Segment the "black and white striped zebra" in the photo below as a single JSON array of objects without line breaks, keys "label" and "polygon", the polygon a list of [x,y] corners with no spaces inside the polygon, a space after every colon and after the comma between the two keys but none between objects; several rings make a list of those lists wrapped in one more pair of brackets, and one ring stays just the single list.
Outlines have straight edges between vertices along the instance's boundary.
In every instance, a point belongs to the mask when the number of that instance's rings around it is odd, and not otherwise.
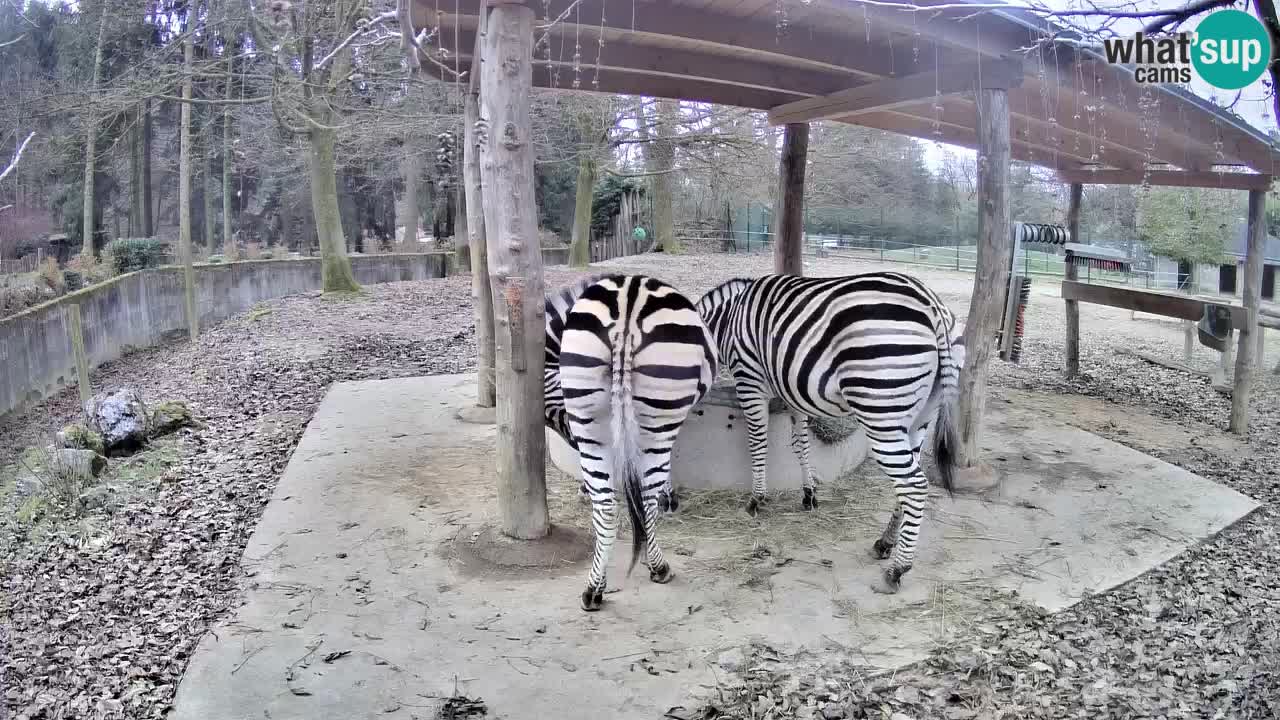
[{"label": "black and white striped zebra", "polygon": [[765,497],[769,398],[778,397],[791,411],[794,449],[804,470],[803,508],[817,507],[816,481],[809,463],[809,417],[855,417],[865,431],[873,457],[895,485],[898,506],[872,552],[880,559],[893,556],[879,590],[896,592],[902,576],[911,568],[927,495],[927,481],[920,464],[920,452],[932,418],[939,417],[933,445],[944,488],[951,492],[954,439],[949,418],[966,352],[953,315],[932,290],[912,276],[894,272],[875,272],[827,279],[780,275],[726,281],[703,296],[696,307],[717,340],[721,362],[731,370],[748,429],[752,469],[752,495],[747,510],[754,515]]},{"label": "black and white striped zebra", "polygon": [[553,430],[573,448],[577,447],[569,429],[560,382],[560,345],[567,317],[574,303],[586,288],[602,279],[606,275],[595,275],[580,278],[569,284],[546,293],[545,298],[544,400],[544,412],[545,426]]},{"label": "black and white striped zebra", "polygon": [[607,567],[617,531],[619,505],[625,503],[633,528],[632,569],[643,551],[653,582],[666,583],[674,576],[655,538],[656,521],[671,493],[670,467],[674,442],[689,412],[706,394],[716,374],[717,358],[714,341],[691,301],[668,284],[649,276],[609,275],[583,288],[565,317],[557,355],[565,421],[578,450],[585,489],[591,500],[595,547],[589,580],[580,600],[585,611],[599,610],[603,603]]}]

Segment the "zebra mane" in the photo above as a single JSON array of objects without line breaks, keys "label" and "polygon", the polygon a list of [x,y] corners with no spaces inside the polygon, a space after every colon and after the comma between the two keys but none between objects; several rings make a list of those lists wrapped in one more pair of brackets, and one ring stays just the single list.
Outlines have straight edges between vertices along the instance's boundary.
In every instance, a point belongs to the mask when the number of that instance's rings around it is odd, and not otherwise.
[{"label": "zebra mane", "polygon": [[696,308],[700,316],[707,318],[707,313],[727,303],[743,292],[753,283],[755,279],[739,277],[731,279],[724,282],[705,293],[697,302]]},{"label": "zebra mane", "polygon": [[545,295],[545,301],[548,307],[556,307],[561,314],[567,313],[568,310],[587,288],[610,275],[602,273],[579,278],[570,283],[547,291]]}]

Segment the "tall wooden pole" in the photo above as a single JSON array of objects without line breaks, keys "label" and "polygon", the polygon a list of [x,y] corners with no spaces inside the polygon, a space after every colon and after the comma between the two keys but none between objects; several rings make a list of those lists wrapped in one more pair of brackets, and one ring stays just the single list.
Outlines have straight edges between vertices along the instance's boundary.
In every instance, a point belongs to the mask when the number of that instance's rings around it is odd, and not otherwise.
[{"label": "tall wooden pole", "polygon": [[191,70],[193,61],[194,43],[190,32],[184,42],[184,78],[182,84],[182,97],[184,101],[180,107],[179,231],[179,255],[183,266],[184,288],[184,305],[190,340],[195,342],[199,333],[199,323],[192,252],[191,197],[192,150],[191,125],[193,86]]},{"label": "tall wooden pole", "polygon": [[480,55],[487,10],[482,3],[479,14],[481,31],[477,36],[468,89],[464,96],[464,119],[463,178],[472,282],[472,296],[477,338],[477,407],[492,408],[496,405],[494,309],[487,252],[484,204],[481,185],[480,152],[477,144],[476,123],[479,117],[480,69]]},{"label": "tall wooden pole", "polygon": [[1229,428],[1232,432],[1243,435],[1247,433],[1248,426],[1249,404],[1258,345],[1258,333],[1264,332],[1258,325],[1266,236],[1265,212],[1266,192],[1262,190],[1249,191],[1248,213],[1248,241],[1244,271],[1242,298],[1245,314],[1245,322],[1239,329],[1239,344],[1236,355]]},{"label": "tall wooden pole", "polygon": [[[1066,378],[1075,378],[1079,373],[1079,306],[1076,300],[1065,300],[1066,332],[1065,351]],[[1079,229],[1083,188],[1083,184],[1073,182],[1070,186],[1069,204],[1066,219],[1067,228],[1070,242],[1079,242]],[[1065,279],[1071,281],[1078,280],[1078,267],[1073,263],[1068,263],[1065,268]]]},{"label": "tall wooden pole", "polygon": [[534,9],[524,5],[501,2],[493,5],[481,43],[480,117],[486,124],[486,133],[479,143],[488,262],[495,314],[498,497],[502,533],[514,538],[528,540],[544,537],[549,530],[545,480],[543,411],[544,291],[540,245],[537,235],[531,118],[532,58]]},{"label": "tall wooden pole", "polygon": [[776,274],[803,275],[803,229],[804,191],[809,133],[809,123],[787,123],[785,127],[779,173],[779,193],[781,207],[777,217],[776,243],[774,250],[774,268]]},{"label": "tall wooden pole", "polygon": [[974,287],[964,334],[966,357],[961,376],[957,416],[959,446],[956,450],[957,461],[963,467],[976,467],[981,457],[980,437],[982,417],[985,409],[989,368],[1004,307],[1004,293],[1009,281],[1012,246],[1009,210],[1008,184],[1011,153],[1008,93],[1006,89],[984,87],[977,92],[978,177],[979,229]]}]

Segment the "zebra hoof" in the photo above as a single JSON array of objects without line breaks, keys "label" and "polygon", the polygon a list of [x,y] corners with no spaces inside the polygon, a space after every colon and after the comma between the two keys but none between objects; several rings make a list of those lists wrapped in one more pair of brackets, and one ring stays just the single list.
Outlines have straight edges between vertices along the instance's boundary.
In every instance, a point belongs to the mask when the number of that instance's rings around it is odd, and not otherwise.
[{"label": "zebra hoof", "polygon": [[874,542],[871,553],[874,558],[880,560],[886,559],[890,557],[893,548],[893,544],[886,542],[882,537]]},{"label": "zebra hoof", "polygon": [[816,510],[818,503],[816,496],[816,490],[813,488],[804,488],[803,493],[802,506],[803,510],[807,511]]},{"label": "zebra hoof", "polygon": [[651,581],[658,584],[667,584],[676,576],[671,569],[669,563],[665,563],[657,569],[651,569],[650,574]]},{"label": "zebra hoof", "polygon": [[678,509],[679,503],[678,495],[674,491],[659,493],[658,500],[658,507],[661,512],[666,513],[674,513]]},{"label": "zebra hoof", "polygon": [[907,571],[892,567],[884,569],[880,580],[872,583],[871,586],[872,591],[879,594],[895,594],[899,591],[901,583],[901,578]]},{"label": "zebra hoof", "polygon": [[604,595],[603,588],[595,588],[589,587],[582,593],[581,600],[581,605],[583,610],[589,612],[599,611],[602,607],[604,602]]}]

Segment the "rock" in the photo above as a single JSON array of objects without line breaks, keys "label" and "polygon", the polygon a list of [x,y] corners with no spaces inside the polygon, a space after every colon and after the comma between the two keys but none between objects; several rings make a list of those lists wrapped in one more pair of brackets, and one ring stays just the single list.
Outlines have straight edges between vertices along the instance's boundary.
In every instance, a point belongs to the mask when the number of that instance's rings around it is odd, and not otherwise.
[{"label": "rock", "polygon": [[151,437],[156,437],[173,432],[183,427],[192,426],[194,422],[191,411],[185,402],[179,401],[164,401],[154,406],[150,416],[149,433]]},{"label": "rock", "polygon": [[123,388],[114,392],[95,395],[85,405],[88,427],[101,435],[107,453],[134,452],[146,443],[149,418],[146,407],[139,393],[131,388]]},{"label": "rock", "polygon": [[15,482],[15,491],[18,497],[23,498],[37,495],[43,492],[45,485],[44,481],[36,474],[32,472],[24,471],[17,475]]},{"label": "rock", "polygon": [[90,483],[104,471],[107,463],[106,458],[92,450],[68,448],[49,448],[49,471],[63,478],[79,480],[86,483]]},{"label": "rock", "polygon": [[99,509],[107,506],[112,502],[114,495],[114,489],[105,484],[92,487],[79,495],[78,499],[81,510],[90,510]]},{"label": "rock", "polygon": [[90,450],[100,455],[105,454],[105,449],[102,436],[81,424],[70,424],[56,434],[57,445],[62,448]]}]

